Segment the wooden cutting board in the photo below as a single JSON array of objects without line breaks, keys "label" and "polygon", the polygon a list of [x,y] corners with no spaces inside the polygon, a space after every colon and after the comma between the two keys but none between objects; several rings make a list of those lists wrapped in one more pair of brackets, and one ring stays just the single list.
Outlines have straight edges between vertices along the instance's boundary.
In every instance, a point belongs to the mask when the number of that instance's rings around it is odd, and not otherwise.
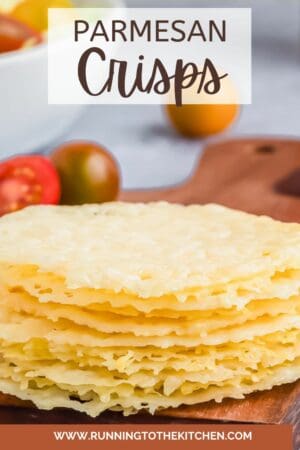
[{"label": "wooden cutting board", "polygon": [[290,140],[247,139],[226,141],[210,146],[205,150],[191,177],[180,185],[164,189],[130,191],[126,192],[121,196],[122,200],[131,201],[153,201],[164,200],[186,204],[214,202],[255,214],[266,214],[284,221],[295,221],[300,222],[300,141]]},{"label": "wooden cutting board", "polygon": [[[178,186],[162,189],[124,192],[121,197],[124,201],[151,201],[164,200],[186,204],[214,202],[256,214],[266,214],[284,221],[300,221],[300,141],[260,139],[226,141],[207,148],[190,178]],[[28,412],[13,410],[7,407],[0,410],[0,423],[15,421],[21,422],[62,423],[92,423],[149,422],[173,422],[178,418],[181,423],[185,420],[202,420],[262,423],[290,423],[297,427],[296,438],[300,433],[300,382],[291,385],[281,386],[270,391],[254,394],[241,401],[227,400],[218,405],[213,402],[196,406],[184,407],[163,412],[160,417],[140,416],[133,416],[126,419],[115,413],[107,413],[94,420],[75,413],[47,412]]]},{"label": "wooden cutting board", "polygon": [[[128,201],[151,201],[164,200],[186,204],[215,202],[230,207],[257,214],[266,214],[280,220],[300,222],[300,141],[291,140],[259,139],[244,139],[227,141],[212,145],[206,149],[196,167],[192,176],[182,184],[170,188],[144,191],[133,191],[124,193],[122,199]],[[183,418],[261,423],[292,423],[300,427],[300,382],[277,388],[267,392],[254,394],[243,401],[227,400],[218,405],[213,402],[203,405],[180,408],[163,412],[163,415]]]}]

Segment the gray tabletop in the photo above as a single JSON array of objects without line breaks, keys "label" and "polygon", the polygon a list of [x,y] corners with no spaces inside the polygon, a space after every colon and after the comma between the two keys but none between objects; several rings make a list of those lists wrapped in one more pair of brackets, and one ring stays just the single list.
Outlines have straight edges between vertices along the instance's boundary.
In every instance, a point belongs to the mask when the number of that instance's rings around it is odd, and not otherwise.
[{"label": "gray tabletop", "polygon": [[[300,2],[296,0],[213,1],[189,0],[166,1],[134,0],[126,3],[131,6],[207,6],[214,7],[251,6],[253,10],[253,103],[244,107],[237,123],[225,133],[214,138],[219,139],[244,135],[286,135],[295,137],[300,136]],[[159,106],[88,106],[81,117],[62,139],[96,139],[114,153],[122,168],[123,184],[125,188],[154,187],[177,183],[189,175],[206,142],[186,140],[176,135],[168,125],[164,112]]]}]

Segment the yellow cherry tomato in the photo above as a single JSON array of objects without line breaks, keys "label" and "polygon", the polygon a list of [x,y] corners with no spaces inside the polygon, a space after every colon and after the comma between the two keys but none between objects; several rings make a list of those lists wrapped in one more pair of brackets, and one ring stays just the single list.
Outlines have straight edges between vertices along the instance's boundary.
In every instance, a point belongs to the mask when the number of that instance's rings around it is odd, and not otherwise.
[{"label": "yellow cherry tomato", "polygon": [[23,0],[11,11],[11,15],[15,18],[38,31],[43,31],[47,30],[48,26],[48,8],[66,8],[73,7],[71,0]]},{"label": "yellow cherry tomato", "polygon": [[172,124],[179,133],[185,136],[193,138],[204,137],[224,131],[227,128],[233,123],[237,116],[239,111],[239,105],[235,104],[190,104],[182,106],[168,105],[166,107],[166,112]]}]

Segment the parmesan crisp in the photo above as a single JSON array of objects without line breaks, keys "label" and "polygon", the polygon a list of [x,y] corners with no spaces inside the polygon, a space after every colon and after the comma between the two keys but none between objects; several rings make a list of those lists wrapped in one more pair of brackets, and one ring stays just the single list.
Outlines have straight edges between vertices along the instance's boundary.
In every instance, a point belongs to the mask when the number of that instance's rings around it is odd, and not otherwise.
[{"label": "parmesan crisp", "polygon": [[175,292],[181,292],[198,287],[217,286],[236,280],[250,278],[262,274],[272,274],[292,268],[300,270],[300,226],[295,224],[285,224],[266,217],[257,217],[215,205],[185,207],[168,203],[139,204],[111,203],[102,205],[89,205],[77,207],[43,206],[30,207],[14,214],[4,216],[0,222],[0,262],[12,264],[30,264],[38,266],[40,270],[65,277],[67,287],[74,288],[84,287],[104,289],[115,292],[125,291],[143,297],[159,296]]},{"label": "parmesan crisp", "polygon": [[0,219],[0,391],[31,401],[39,408],[68,407],[95,417],[108,409],[130,414],[146,409],[152,414],[161,409],[210,401],[220,402],[227,397],[240,399],[255,391],[269,389],[276,385],[293,382],[300,378],[300,225],[283,223],[264,217],[258,217],[216,205],[186,206],[163,203],[141,204],[111,203],[73,207],[51,206],[30,207]]}]

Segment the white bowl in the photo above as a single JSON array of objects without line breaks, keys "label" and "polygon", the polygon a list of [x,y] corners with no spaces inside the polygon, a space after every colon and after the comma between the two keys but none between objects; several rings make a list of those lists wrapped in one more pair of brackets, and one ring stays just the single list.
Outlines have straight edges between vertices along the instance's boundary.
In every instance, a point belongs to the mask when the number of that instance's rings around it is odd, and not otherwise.
[{"label": "white bowl", "polygon": [[[84,107],[83,105],[48,105],[47,84],[47,44],[43,44],[36,47],[22,51],[12,52],[0,55],[0,158],[19,153],[33,152],[44,149],[63,135],[63,134],[80,115]],[[77,6],[104,7],[118,7],[123,6],[121,0],[77,0],[73,2]]]}]

